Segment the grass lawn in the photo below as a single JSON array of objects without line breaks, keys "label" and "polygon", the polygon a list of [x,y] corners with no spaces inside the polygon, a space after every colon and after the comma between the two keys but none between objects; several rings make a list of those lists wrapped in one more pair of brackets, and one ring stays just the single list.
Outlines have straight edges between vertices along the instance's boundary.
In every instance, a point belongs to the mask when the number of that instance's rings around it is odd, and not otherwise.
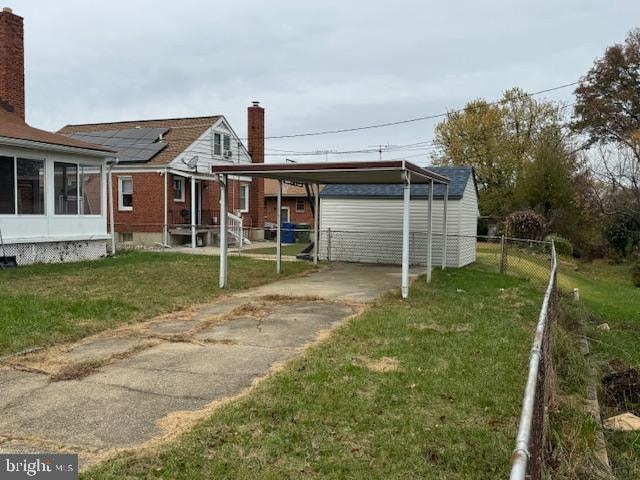
[{"label": "grass lawn", "polygon": [[[308,243],[297,243],[293,244],[282,244],[282,255],[294,256],[302,252],[308,245]],[[247,249],[243,250],[243,254],[269,254],[276,255],[276,247],[274,246],[272,247],[259,248],[251,249]]]},{"label": "grass lawn", "polygon": [[[582,321],[582,327],[585,333],[590,339],[592,353],[591,358],[600,374],[610,373],[613,364],[640,368],[640,288],[634,287],[631,278],[631,264],[610,265],[603,261],[599,261],[589,264],[578,264],[577,269],[561,268],[559,278],[559,284],[568,288],[579,287],[584,306],[588,309]],[[636,432],[623,433],[605,431],[606,441],[614,475],[619,479],[640,479],[640,433]],[[599,395],[605,416],[620,413],[606,407],[602,393]],[[603,331],[596,328],[602,321],[610,324],[610,331]],[[636,415],[640,406],[635,405]]]},{"label": "grass lawn", "polygon": [[454,270],[436,270],[431,286],[421,278],[413,284],[408,302],[391,295],[336,330],[328,340],[313,346],[284,369],[261,382],[246,396],[222,407],[177,442],[139,452],[126,453],[81,475],[82,479],[176,479],[219,478],[309,479],[313,478],[388,479],[427,478],[467,479],[506,478],[516,430],[533,329],[541,303],[541,289],[524,279],[488,272],[480,266]]},{"label": "grass lawn", "polygon": [[[25,266],[13,271],[0,271],[0,357],[24,349],[74,340],[124,323],[142,320],[164,313],[211,300],[223,292],[218,287],[218,257],[172,253],[132,252],[120,254],[116,257],[96,261],[50,265]],[[247,288],[275,280],[277,276],[273,263],[241,257],[229,257],[229,273],[230,289]],[[296,274],[312,267],[309,263],[291,262],[284,267],[285,274]]]}]

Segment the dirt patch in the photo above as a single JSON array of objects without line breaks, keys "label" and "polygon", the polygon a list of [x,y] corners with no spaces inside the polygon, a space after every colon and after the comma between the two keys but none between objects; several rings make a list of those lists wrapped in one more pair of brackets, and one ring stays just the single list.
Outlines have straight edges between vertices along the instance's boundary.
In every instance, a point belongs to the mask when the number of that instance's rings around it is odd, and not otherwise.
[{"label": "dirt patch", "polygon": [[291,296],[276,294],[269,294],[261,297],[259,297],[263,300],[273,302],[282,302],[284,303],[298,301],[316,301],[323,300],[322,298],[317,296],[311,295],[295,296]]},{"label": "dirt patch", "polygon": [[382,373],[398,371],[402,371],[402,367],[397,359],[389,357],[383,357],[377,360],[366,358],[360,358],[359,361],[361,365],[370,370],[376,372],[382,372]]},{"label": "dirt patch", "polygon": [[57,372],[50,377],[52,382],[80,379],[88,376],[95,372],[102,366],[102,362],[96,361],[88,361],[84,362],[73,363],[65,365]]},{"label": "dirt patch", "polygon": [[473,331],[473,326],[470,324],[464,324],[448,326],[441,325],[434,322],[429,323],[411,324],[410,327],[417,330],[422,331],[428,330],[440,333],[456,333],[469,332]]},{"label": "dirt patch", "polygon": [[604,376],[602,379],[602,384],[605,394],[605,400],[609,406],[621,411],[630,411],[637,415],[640,415],[640,371],[634,368],[628,368],[623,370],[619,370]]}]

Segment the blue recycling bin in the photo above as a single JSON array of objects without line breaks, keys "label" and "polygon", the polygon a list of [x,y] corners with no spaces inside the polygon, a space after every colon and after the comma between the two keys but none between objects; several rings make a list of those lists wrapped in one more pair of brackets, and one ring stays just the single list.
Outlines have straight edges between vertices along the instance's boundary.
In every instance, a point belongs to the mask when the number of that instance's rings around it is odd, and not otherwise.
[{"label": "blue recycling bin", "polygon": [[292,223],[282,223],[282,243],[292,244],[296,242],[295,237],[295,229],[296,225]]}]

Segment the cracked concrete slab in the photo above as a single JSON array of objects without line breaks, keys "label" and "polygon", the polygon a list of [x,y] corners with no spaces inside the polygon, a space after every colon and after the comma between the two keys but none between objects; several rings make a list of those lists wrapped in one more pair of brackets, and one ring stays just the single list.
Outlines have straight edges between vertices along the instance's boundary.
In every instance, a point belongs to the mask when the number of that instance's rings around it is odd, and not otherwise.
[{"label": "cracked concrete slab", "polygon": [[180,342],[182,343],[164,343],[117,363],[121,367],[126,368],[133,367],[145,370],[164,371],[166,375],[173,374],[192,373],[204,375],[229,375],[248,374],[255,375],[266,372],[273,363],[287,358],[295,352],[280,349],[238,345],[214,344],[203,346]]},{"label": "cracked concrete slab", "polygon": [[293,302],[275,305],[271,313],[261,320],[249,317],[243,317],[212,326],[196,336],[197,340],[206,341],[228,342],[232,344],[295,348],[312,340],[317,332],[329,328],[334,323],[354,313],[354,309],[347,305],[329,302],[312,301],[308,302]]},{"label": "cracked concrete slab", "polygon": [[194,319],[187,320],[178,320],[162,322],[154,322],[148,326],[148,330],[153,333],[160,334],[168,334],[179,335],[188,332],[197,326],[198,322]]},{"label": "cracked concrete slab", "polygon": [[52,383],[22,399],[21,403],[12,405],[0,411],[0,429],[4,434],[26,437],[32,436],[45,438],[52,441],[101,448],[126,447],[140,443],[162,433],[155,421],[174,411],[199,409],[205,404],[203,400],[187,398],[178,398],[135,391],[125,388],[96,384],[85,381],[72,380],[63,382]]},{"label": "cracked concrete slab", "polygon": [[213,398],[235,395],[240,390],[250,386],[254,375],[250,373],[231,375],[202,374],[198,373],[169,371],[156,369],[114,366],[110,366],[100,372],[85,378],[85,382],[125,388],[143,393],[147,392],[156,395],[162,395],[179,398],[187,398],[203,401],[203,406]]},{"label": "cracked concrete slab", "polygon": [[[49,382],[49,378],[47,375],[10,369],[0,369],[0,409],[4,409],[13,403],[18,402],[23,396],[28,395],[37,390],[46,386]],[[0,438],[2,433],[0,429]]]},{"label": "cracked concrete slab", "polygon": [[208,406],[246,391],[259,378],[263,377],[277,365],[290,359],[319,334],[357,311],[356,303],[372,300],[398,284],[397,267],[335,264],[317,272],[230,295],[216,302],[157,318],[143,325],[127,326],[86,339],[68,348],[57,347],[35,354],[40,366],[56,361],[61,365],[96,360],[101,362],[96,371],[82,378],[55,382],[46,375],[5,368],[0,370],[0,451],[70,451],[79,453],[81,466],[118,449],[136,447],[158,438],[164,438],[169,429],[184,429],[182,420],[170,428],[165,422],[177,412],[194,412],[206,416]]},{"label": "cracked concrete slab", "polygon": [[[292,297],[309,295],[331,300],[362,302],[368,302],[374,300],[387,291],[400,288],[400,267],[387,265],[334,263],[326,268],[303,277],[291,278],[262,286],[252,290],[239,293],[238,296],[245,296],[257,295],[261,296],[274,295],[292,296]],[[412,278],[423,272],[424,268],[411,268]]]},{"label": "cracked concrete slab", "polygon": [[80,342],[63,354],[65,358],[75,362],[92,361],[97,361],[109,358],[115,355],[122,354],[145,344],[144,339],[132,337],[94,337]]}]

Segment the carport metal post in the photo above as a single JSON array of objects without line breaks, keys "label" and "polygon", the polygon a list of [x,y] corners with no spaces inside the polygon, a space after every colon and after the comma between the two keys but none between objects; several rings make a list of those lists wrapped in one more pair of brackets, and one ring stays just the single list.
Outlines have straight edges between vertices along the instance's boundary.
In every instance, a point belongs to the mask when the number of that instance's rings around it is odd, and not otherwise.
[{"label": "carport metal post", "polygon": [[191,248],[194,249],[196,248],[196,214],[195,216],[196,210],[196,186],[195,177],[191,175],[191,241],[192,243]]},{"label": "carport metal post", "polygon": [[446,269],[447,259],[447,224],[448,202],[449,186],[447,182],[444,185],[443,218],[443,232],[442,269]]},{"label": "carport metal post", "polygon": [[281,234],[282,224],[281,226],[282,218],[282,180],[278,180],[277,207],[277,233],[276,237],[277,242],[276,249],[276,270],[278,274],[281,273]]},{"label": "carport metal post", "polygon": [[319,246],[319,203],[320,205],[319,198],[320,188],[319,184],[315,184],[315,194],[314,225],[314,264],[318,264]]},{"label": "carport metal post", "polygon": [[218,180],[220,184],[220,272],[219,287],[222,289],[227,287],[227,205],[227,191],[228,175],[221,175]]},{"label": "carport metal post", "polygon": [[433,198],[434,182],[432,178],[429,184],[428,207],[428,220],[427,224],[428,228],[427,237],[427,283],[431,283],[432,271],[432,248],[433,238],[432,234],[433,226],[432,216]]},{"label": "carport metal post", "polygon": [[411,194],[410,189],[410,175],[409,171],[405,170],[403,172],[403,188],[404,192],[403,203],[403,226],[402,249],[402,271],[401,288],[402,298],[407,299],[409,292],[409,255],[410,211],[410,198]]}]

